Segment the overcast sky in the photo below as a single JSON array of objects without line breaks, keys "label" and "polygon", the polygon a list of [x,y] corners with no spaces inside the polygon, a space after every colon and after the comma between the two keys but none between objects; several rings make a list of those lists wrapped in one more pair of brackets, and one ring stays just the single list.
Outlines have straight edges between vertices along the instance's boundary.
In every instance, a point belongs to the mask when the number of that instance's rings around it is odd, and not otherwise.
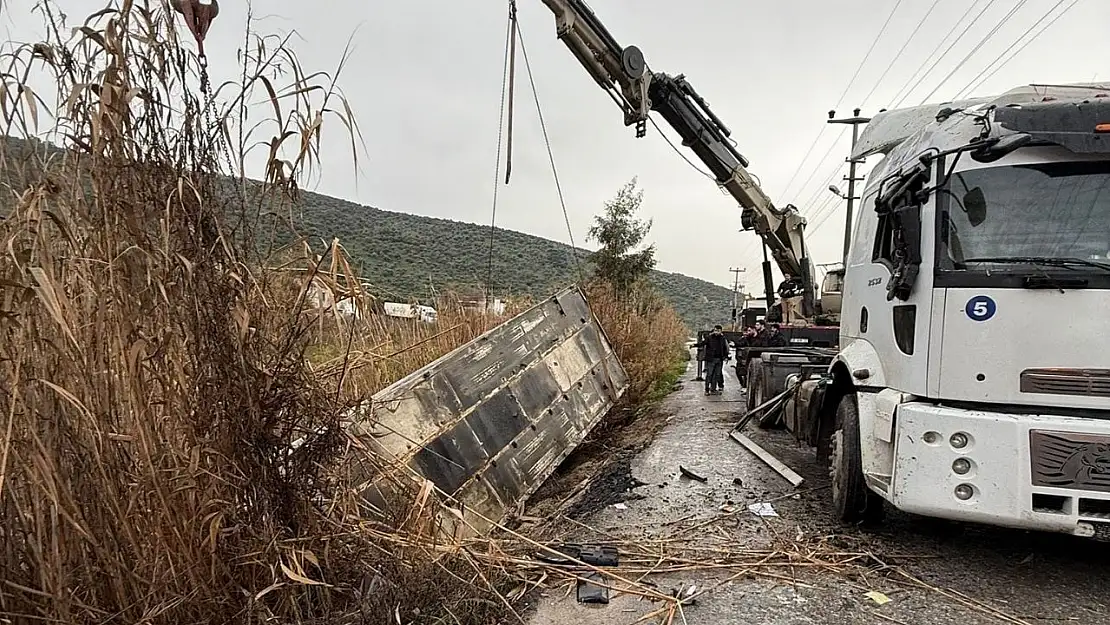
[{"label": "overcast sky", "polygon": [[[827,111],[836,105],[843,116],[860,106],[866,116],[880,108],[950,99],[985,75],[983,70],[1016,41],[1052,9],[1064,15],[976,90],[978,96],[1033,82],[1063,83],[1110,79],[1109,1],[1101,0],[778,0],[594,0],[591,6],[621,44],[640,46],[652,70],[685,74],[730,128],[741,152],[778,206],[794,203],[810,216],[810,245],[817,263],[840,260],[844,205],[825,189],[831,181],[839,185],[850,140],[840,126],[826,127]],[[389,210],[482,223],[490,221],[507,7],[506,1],[446,0],[376,2],[372,0],[269,0],[255,3],[258,28],[271,32],[296,30],[299,59],[308,70],[332,70],[352,34],[356,51],[341,80],[364,134],[367,154],[356,173],[338,123],[325,132],[325,171],[313,190]],[[731,286],[730,267],[747,267],[746,285],[759,289],[759,245],[755,234],[740,232],[740,212],[733,201],[681,159],[652,128],[643,140],[622,124],[621,113],[555,37],[553,17],[540,0],[518,0],[521,30],[533,70],[576,242],[582,244],[593,217],[626,181],[636,175],[645,193],[642,216],[653,219],[659,267]],[[568,237],[522,61],[518,73],[513,178],[500,192],[497,225],[566,242]],[[246,21],[246,3],[225,0],[205,43],[213,73],[233,72]],[[8,0],[3,24],[11,41],[40,38],[39,19],[27,17],[34,0]],[[59,1],[73,21],[101,4],[87,0]],[[897,3],[889,24],[853,83],[849,83]],[[956,43],[929,57],[946,36],[955,41],[976,15],[977,20]],[[897,53],[920,23],[920,29],[894,64]],[[929,75],[921,72],[946,50]],[[982,45],[961,68],[955,69],[975,47]],[[808,159],[802,159],[822,132]]]}]

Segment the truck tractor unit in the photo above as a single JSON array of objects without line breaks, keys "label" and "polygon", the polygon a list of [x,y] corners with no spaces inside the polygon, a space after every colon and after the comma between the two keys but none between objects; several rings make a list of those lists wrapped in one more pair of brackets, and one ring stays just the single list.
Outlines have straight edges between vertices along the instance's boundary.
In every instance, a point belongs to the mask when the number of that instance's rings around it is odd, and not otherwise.
[{"label": "truck tractor unit", "polygon": [[839,350],[822,371],[811,361],[784,377],[790,394],[780,415],[793,435],[816,446],[819,458],[831,464],[833,502],[841,521],[877,521],[885,503],[918,515],[1110,539],[1110,333],[1106,321],[1110,297],[1110,85],[1029,85],[992,97],[884,112],[872,119],[851,158],[883,157],[869,173],[846,264]]},{"label": "truck tractor unit", "polygon": [[[1028,85],[997,96],[881,112],[868,123],[850,158],[882,157],[869,172],[843,268],[828,272],[818,288],[803,236],[806,222],[794,206],[776,207],[751,175],[726,126],[684,76],[651,71],[638,47],[622,47],[583,0],[542,0],[555,16],[557,36],[622,110],[625,124],[643,138],[651,112],[662,118],[742,209],[742,225],[762,238],[768,321],[781,321],[790,346],[743,353],[749,407],[778,406],[760,414],[761,426],[784,426],[831,467],[833,506],[842,522],[878,521],[886,504],[920,515],[1110,539],[1110,334],[1106,320],[1110,298],[1110,85]],[[772,290],[771,259],[785,278]]]}]

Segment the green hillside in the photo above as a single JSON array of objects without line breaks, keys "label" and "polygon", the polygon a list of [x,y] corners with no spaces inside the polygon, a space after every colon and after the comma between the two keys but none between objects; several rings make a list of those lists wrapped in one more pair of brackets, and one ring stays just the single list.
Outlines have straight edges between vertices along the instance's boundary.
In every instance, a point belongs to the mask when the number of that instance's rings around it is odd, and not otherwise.
[{"label": "green hillside", "polygon": [[[297,218],[303,234],[320,239],[338,238],[357,265],[362,276],[372,282],[386,297],[427,299],[431,286],[438,288],[482,285],[487,279],[489,231],[488,226],[381,210],[318,194],[304,193],[301,199]],[[493,258],[493,282],[496,295],[529,294],[543,296],[574,280],[575,272],[571,246],[523,233],[497,229]],[[653,281],[691,328],[703,327],[728,320],[732,294],[729,289],[680,274],[654,271]]]},{"label": "green hillside", "polygon": [[[429,300],[433,287],[438,290],[479,287],[486,282],[489,244],[489,226],[380,210],[324,195],[303,192],[294,215],[300,234],[316,240],[338,238],[363,276],[377,287],[380,296],[399,300]],[[523,295],[544,296],[576,280],[571,246],[535,236],[498,229],[493,257],[494,292],[496,296]],[[732,293],[726,288],[681,274],[653,271],[652,280],[691,328],[704,328],[728,320]],[[35,150],[60,150],[56,146],[9,137],[5,138],[7,155],[20,160]],[[31,181],[8,167],[4,173],[7,182],[21,188]],[[228,180],[228,194],[235,194],[233,183]],[[0,200],[1,209],[7,200]]]}]

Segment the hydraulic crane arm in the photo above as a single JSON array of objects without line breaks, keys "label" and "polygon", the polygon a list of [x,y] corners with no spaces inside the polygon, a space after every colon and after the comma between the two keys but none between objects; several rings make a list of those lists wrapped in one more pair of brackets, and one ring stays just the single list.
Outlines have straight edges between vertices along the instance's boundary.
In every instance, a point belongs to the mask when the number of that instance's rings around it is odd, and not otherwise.
[{"label": "hydraulic crane arm", "polygon": [[622,108],[625,126],[636,126],[637,137],[644,137],[650,112],[654,111],[661,115],[709,170],[717,181],[742,207],[742,225],[745,230],[754,230],[762,239],[786,279],[786,288],[780,288],[780,295],[803,295],[803,316],[812,316],[814,298],[813,273],[804,244],[805,220],[792,205],[777,209],[746,168],[749,164],[729,139],[730,131],[682,74],[675,76],[650,71],[640,50],[634,46],[622,47],[583,0],[542,0],[555,15],[558,36],[597,82]]}]

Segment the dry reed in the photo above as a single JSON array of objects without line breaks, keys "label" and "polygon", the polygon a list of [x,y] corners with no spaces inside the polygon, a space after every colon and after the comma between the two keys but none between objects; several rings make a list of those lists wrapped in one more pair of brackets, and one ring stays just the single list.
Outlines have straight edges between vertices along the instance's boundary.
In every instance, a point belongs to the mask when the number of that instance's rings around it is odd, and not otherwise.
[{"label": "dry reed", "polygon": [[[352,612],[377,623],[454,597],[456,610],[483,621],[492,595],[470,583],[475,568],[463,558],[395,558],[347,516],[334,462],[345,442],[338,423],[343,397],[310,367],[305,351],[320,339],[320,316],[307,301],[314,280],[349,287],[351,278],[306,251],[299,258],[312,275],[263,270],[272,263],[256,255],[259,217],[287,214],[303,176],[315,165],[322,121],[339,120],[357,140],[357,129],[331,75],[303,73],[283,38],[247,34],[239,82],[222,85],[212,103],[198,92],[198,59],[178,44],[166,3],[123,0],[95,13],[71,36],[55,6],[42,3],[48,36],[43,42],[15,47],[0,60],[5,75],[0,101],[7,139],[1,165],[6,198],[0,217],[0,505],[0,621],[76,623],[162,623],[304,621]],[[263,146],[265,181],[258,185],[216,176],[245,168],[252,144]],[[50,116],[50,136],[65,149],[26,140]],[[273,116],[261,121],[245,104],[260,98]],[[434,345],[440,351],[476,331],[469,328]],[[382,348],[397,360],[403,332]],[[433,597],[406,592],[420,578]],[[368,391],[395,374],[388,372],[366,384]],[[290,453],[290,441],[306,442]]]},{"label": "dry reed", "polygon": [[628,292],[621,292],[602,280],[593,280],[584,288],[591,307],[617,352],[630,378],[630,384],[624,398],[625,406],[639,406],[656,395],[658,384],[672,382],[669,377],[686,352],[685,343],[688,331],[673,307],[655,291],[643,285]]},{"label": "dry reed", "polygon": [[[7,137],[0,164],[6,199],[0,205],[0,526],[0,621],[82,623],[302,622],[347,617],[368,622],[491,622],[513,611],[502,591],[518,577],[504,566],[422,534],[358,519],[344,480],[341,414],[345,407],[480,334],[499,320],[441,301],[438,324],[399,322],[370,314],[370,299],[334,240],[321,252],[303,244],[260,256],[260,243],[291,209],[302,180],[316,165],[322,123],[329,118],[343,125],[357,144],[358,128],[331,75],[302,71],[284,38],[247,34],[239,81],[220,86],[212,102],[197,91],[199,61],[177,42],[166,2],[120,0],[95,13],[71,35],[51,2],[40,4],[48,35],[45,41],[15,47],[1,58],[0,112]],[[591,300],[643,398],[674,355],[670,350],[681,323],[656,300],[617,301],[601,287],[592,287]],[[314,305],[314,289],[357,300],[363,313],[352,321]],[[252,146],[262,148],[263,183],[244,178]],[[49,137],[64,149],[29,139],[49,117]],[[261,99],[266,119],[246,104]]]}]

